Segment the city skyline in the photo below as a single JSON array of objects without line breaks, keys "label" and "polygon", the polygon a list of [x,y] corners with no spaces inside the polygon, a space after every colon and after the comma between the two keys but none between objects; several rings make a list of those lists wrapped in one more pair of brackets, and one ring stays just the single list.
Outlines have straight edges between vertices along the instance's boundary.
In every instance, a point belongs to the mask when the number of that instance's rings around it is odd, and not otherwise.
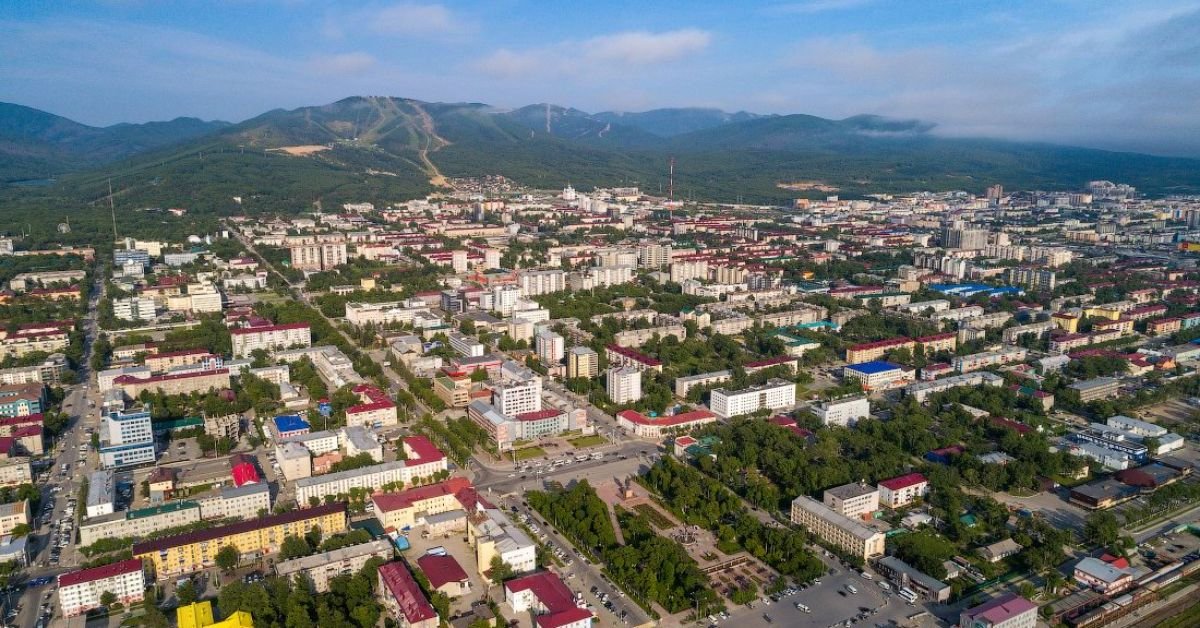
[{"label": "city skyline", "polygon": [[803,113],[838,119],[863,113],[930,121],[941,135],[1040,141],[1171,155],[1200,156],[1200,122],[1188,107],[1200,94],[1200,51],[1186,37],[1200,27],[1200,2],[1139,2],[1102,6],[1080,2],[1030,3],[887,3],[869,0],[816,0],[788,3],[751,3],[734,12],[719,3],[642,6],[624,2],[554,12],[534,3],[382,3],[332,7],[310,2],[239,2],[158,4],[133,1],[0,8],[0,26],[9,34],[0,44],[0,99],[42,109],[94,126],[186,116],[239,121],[273,109],[322,104],[355,95],[393,95],[429,101],[478,101],[505,108],[545,102],[592,111],[636,111],[664,107],[708,107],[776,114]]}]

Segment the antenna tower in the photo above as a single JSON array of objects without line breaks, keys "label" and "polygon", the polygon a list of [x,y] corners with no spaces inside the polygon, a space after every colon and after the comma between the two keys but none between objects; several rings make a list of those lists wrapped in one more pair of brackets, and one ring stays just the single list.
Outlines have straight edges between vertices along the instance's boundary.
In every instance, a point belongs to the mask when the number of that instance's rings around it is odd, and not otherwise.
[{"label": "antenna tower", "polygon": [[117,225],[115,217],[115,205],[111,183],[111,177],[108,180],[108,193],[110,204],[110,210],[112,217],[114,240],[115,243],[118,238],[117,229]]},{"label": "antenna tower", "polygon": [[673,201],[674,179],[674,175],[675,159],[672,155],[669,160],[669,173],[668,196],[670,201]]}]

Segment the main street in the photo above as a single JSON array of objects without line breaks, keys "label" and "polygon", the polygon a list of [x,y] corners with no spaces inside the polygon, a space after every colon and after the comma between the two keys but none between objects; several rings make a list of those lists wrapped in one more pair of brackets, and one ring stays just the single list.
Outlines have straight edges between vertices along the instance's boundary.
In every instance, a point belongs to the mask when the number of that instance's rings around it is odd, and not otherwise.
[{"label": "main street", "polygon": [[[53,601],[51,593],[56,589],[54,581],[59,574],[74,570],[83,561],[74,542],[78,521],[74,510],[68,510],[67,503],[70,498],[77,497],[88,468],[79,465],[79,445],[87,441],[86,426],[96,427],[98,423],[98,396],[93,385],[90,362],[97,333],[97,312],[104,280],[97,273],[84,322],[84,347],[82,363],[78,365],[78,384],[67,387],[61,410],[68,416],[67,429],[54,443],[47,443],[47,467],[34,478],[41,494],[41,504],[48,504],[52,499],[54,504],[48,524],[43,524],[43,509],[29,513],[33,530],[29,539],[29,563],[23,583],[46,577],[52,578],[48,584],[32,587],[27,587],[18,595],[10,594],[5,601],[6,610],[15,602],[21,609],[11,625],[24,627],[40,625],[41,605]],[[71,521],[68,545],[62,548],[57,562],[52,559],[55,535],[65,517]],[[96,459],[96,452],[90,452],[87,463]],[[45,483],[37,480],[42,473],[46,478]],[[69,470],[63,471],[64,465],[69,465]]]}]

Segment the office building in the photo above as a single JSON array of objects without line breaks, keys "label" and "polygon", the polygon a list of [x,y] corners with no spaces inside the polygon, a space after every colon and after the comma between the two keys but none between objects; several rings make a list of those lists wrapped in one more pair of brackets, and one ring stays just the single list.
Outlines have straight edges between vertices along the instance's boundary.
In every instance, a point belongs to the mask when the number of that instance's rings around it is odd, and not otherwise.
[{"label": "office building", "polygon": [[857,396],[851,398],[832,400],[812,405],[812,412],[821,420],[824,425],[836,425],[845,427],[854,425],[861,419],[870,418],[870,404],[866,396]]},{"label": "office building", "polygon": [[150,412],[123,413],[113,412],[104,417],[100,430],[100,447],[98,451],[102,467],[106,469],[110,469],[155,462],[156,457],[155,442]]},{"label": "office building", "polygon": [[790,381],[775,378],[762,385],[736,391],[729,391],[723,388],[718,388],[711,391],[710,398],[710,410],[724,419],[765,410],[779,410],[793,407],[796,403],[796,384]]},{"label": "office building", "polygon": [[792,501],[791,518],[793,523],[803,526],[820,539],[865,560],[884,554],[884,534],[861,523],[837,513],[816,500],[806,496],[801,496]]},{"label": "office building", "polygon": [[851,364],[843,368],[843,378],[849,381],[857,381],[865,391],[889,390],[904,385],[912,380],[913,372],[893,363],[878,360],[860,363]]},{"label": "office building", "polygon": [[500,382],[493,387],[493,404],[497,411],[508,417],[542,410],[542,378],[524,365],[508,360],[501,365],[499,376]]}]

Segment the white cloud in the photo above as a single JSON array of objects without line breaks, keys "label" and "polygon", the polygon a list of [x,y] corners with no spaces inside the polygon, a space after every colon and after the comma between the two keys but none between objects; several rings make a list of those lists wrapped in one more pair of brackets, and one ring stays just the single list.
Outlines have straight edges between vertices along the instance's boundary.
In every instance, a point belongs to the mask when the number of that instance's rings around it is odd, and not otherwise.
[{"label": "white cloud", "polygon": [[690,28],[663,32],[629,31],[603,35],[582,40],[563,41],[552,45],[524,50],[499,49],[474,63],[474,68],[486,74],[507,77],[538,75],[574,75],[649,67],[674,62],[703,52],[711,43],[712,35],[704,30]]},{"label": "white cloud", "polygon": [[374,67],[378,61],[371,55],[364,52],[350,52],[327,55],[319,55],[310,59],[309,63],[311,68],[318,74],[335,75],[354,75],[361,74]]},{"label": "white cloud", "polygon": [[401,2],[342,13],[328,13],[321,26],[322,33],[329,38],[340,39],[349,34],[360,34],[365,33],[382,36],[398,36],[428,39],[459,35],[474,30],[470,22],[445,5],[438,3]]},{"label": "white cloud", "polygon": [[776,5],[768,8],[768,12],[775,13],[810,14],[849,10],[872,4],[876,0],[808,0],[806,1]]}]

